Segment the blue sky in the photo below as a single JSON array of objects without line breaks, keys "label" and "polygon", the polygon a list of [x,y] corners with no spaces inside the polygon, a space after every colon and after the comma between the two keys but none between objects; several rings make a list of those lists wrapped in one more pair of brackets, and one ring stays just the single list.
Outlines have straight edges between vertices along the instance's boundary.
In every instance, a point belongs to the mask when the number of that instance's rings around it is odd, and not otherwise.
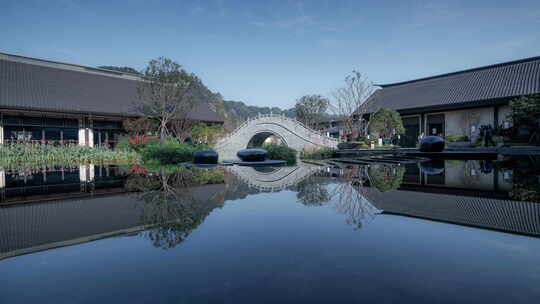
[{"label": "blue sky", "polygon": [[127,1],[84,1],[72,0],[50,1],[0,0],[0,51],[91,66],[104,65],[131,66],[140,70],[150,59],[160,56],[170,57],[202,78],[209,88],[222,94],[225,99],[239,100],[254,105],[292,106],[296,98],[306,94],[329,95],[332,90],[341,85],[345,76],[354,69],[361,71],[376,83],[394,82],[511,60],[540,55],[540,1],[381,1],[230,1],[226,0],[186,1],[139,0]]}]

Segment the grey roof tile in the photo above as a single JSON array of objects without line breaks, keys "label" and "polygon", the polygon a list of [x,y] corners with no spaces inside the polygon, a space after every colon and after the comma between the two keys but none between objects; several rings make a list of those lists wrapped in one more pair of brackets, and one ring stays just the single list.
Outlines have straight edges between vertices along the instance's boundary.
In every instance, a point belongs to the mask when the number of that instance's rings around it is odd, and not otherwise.
[{"label": "grey roof tile", "polygon": [[[84,67],[76,66],[65,68],[59,63],[44,62],[49,64],[38,64],[5,59],[12,55],[0,56],[0,107],[20,108],[67,112],[77,112],[119,115],[134,115],[134,104],[138,99],[136,88],[137,82],[133,76],[121,77],[119,73],[108,72],[97,69],[90,69],[86,72]],[[211,109],[209,104],[203,103],[196,107],[192,113],[192,117],[199,120],[217,122],[224,121],[217,113]]]},{"label": "grey roof tile", "polygon": [[443,105],[448,105],[502,99],[531,94],[540,93],[540,56],[462,71],[409,81],[391,84],[379,85],[381,89],[376,90],[368,100],[371,109],[380,107],[401,110]]}]

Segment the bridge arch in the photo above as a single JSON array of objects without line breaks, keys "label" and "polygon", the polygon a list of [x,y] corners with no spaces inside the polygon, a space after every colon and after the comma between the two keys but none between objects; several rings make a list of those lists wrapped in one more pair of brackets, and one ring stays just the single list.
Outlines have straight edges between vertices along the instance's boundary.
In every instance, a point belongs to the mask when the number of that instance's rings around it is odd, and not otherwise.
[{"label": "bridge arch", "polygon": [[248,141],[246,148],[257,148],[262,146],[268,139],[272,139],[272,137],[275,137],[275,139],[278,143],[287,145],[287,141],[279,134],[271,130],[263,130],[253,135]]},{"label": "bridge arch", "polygon": [[259,134],[273,134],[282,140],[284,144],[295,150],[300,151],[303,149],[315,149],[325,147],[336,148],[339,140],[324,135],[319,132],[307,127],[295,119],[290,118],[280,115],[262,115],[249,119],[240,126],[234,131],[217,142],[216,148],[222,160],[229,160],[236,159],[236,155],[237,151],[247,148],[251,139]]}]

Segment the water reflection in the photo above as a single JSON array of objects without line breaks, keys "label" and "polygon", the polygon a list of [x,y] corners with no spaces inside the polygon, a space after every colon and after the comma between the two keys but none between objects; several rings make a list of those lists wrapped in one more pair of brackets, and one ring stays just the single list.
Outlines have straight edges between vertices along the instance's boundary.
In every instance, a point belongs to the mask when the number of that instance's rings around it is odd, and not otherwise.
[{"label": "water reflection", "polygon": [[1,208],[0,213],[0,259],[52,248],[71,245],[117,235],[136,233],[159,248],[170,249],[178,246],[217,208],[222,208],[226,202],[264,193],[295,191],[297,203],[310,208],[330,208],[348,224],[357,229],[364,227],[381,215],[406,216],[536,236],[540,235],[539,168],[537,159],[512,160],[502,162],[480,161],[435,161],[410,165],[388,164],[373,164],[368,166],[326,167],[307,165],[263,169],[237,166],[208,169],[152,170],[117,166],[58,166],[28,169],[0,171]]},{"label": "water reflection", "polygon": [[141,221],[150,228],[142,233],[144,237],[152,241],[153,246],[165,249],[173,248],[180,243],[203,221],[210,211],[217,207],[221,207],[223,202],[223,193],[224,175],[222,169],[208,170],[194,168],[190,170],[180,170],[172,173],[160,172],[153,174],[136,174],[129,177],[125,186],[131,191],[141,192],[137,197],[140,204],[136,205],[140,208]]}]

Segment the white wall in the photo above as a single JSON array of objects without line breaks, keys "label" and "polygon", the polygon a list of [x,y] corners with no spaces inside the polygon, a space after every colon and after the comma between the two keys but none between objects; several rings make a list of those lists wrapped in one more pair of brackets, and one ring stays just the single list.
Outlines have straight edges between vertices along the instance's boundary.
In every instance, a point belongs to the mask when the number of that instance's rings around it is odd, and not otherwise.
[{"label": "white wall", "polygon": [[504,105],[499,107],[498,117],[499,125],[503,124],[506,121],[510,121],[505,117],[511,112],[511,108],[510,105]]},{"label": "white wall", "polygon": [[[484,108],[479,108],[444,112],[445,116],[445,136],[452,134],[463,134],[468,136],[474,140],[479,136],[479,126],[489,124],[493,125],[494,111],[494,107],[486,107]],[[471,127],[474,126],[475,130],[473,134],[471,134]]]}]

